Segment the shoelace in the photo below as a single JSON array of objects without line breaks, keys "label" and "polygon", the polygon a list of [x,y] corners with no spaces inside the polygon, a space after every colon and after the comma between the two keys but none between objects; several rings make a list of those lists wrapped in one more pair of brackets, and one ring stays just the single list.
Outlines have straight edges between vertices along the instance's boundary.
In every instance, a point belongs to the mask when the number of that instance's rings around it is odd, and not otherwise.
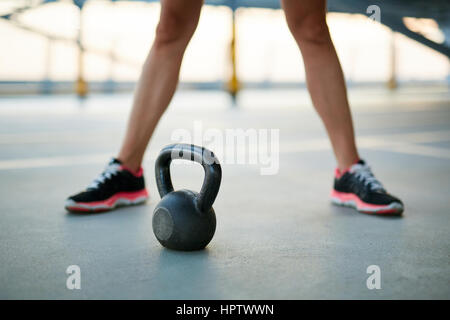
[{"label": "shoelace", "polygon": [[106,166],[103,172],[96,178],[93,181],[87,188],[88,190],[91,189],[96,189],[98,188],[100,184],[104,183],[106,179],[109,179],[119,171],[120,165],[121,164],[113,163],[115,164],[110,164]]},{"label": "shoelace", "polygon": [[373,190],[377,190],[384,191],[384,188],[380,181],[377,180],[374,176],[369,166],[360,164],[355,164],[357,165],[353,165],[350,171],[355,174],[355,177],[359,179],[361,181],[367,186],[368,186]]}]

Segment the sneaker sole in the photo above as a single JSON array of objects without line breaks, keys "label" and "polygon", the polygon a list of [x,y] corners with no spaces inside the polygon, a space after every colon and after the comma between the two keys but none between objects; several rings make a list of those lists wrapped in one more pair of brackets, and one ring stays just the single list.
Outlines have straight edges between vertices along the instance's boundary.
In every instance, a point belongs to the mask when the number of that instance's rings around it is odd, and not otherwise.
[{"label": "sneaker sole", "polygon": [[394,202],[387,205],[377,205],[366,203],[354,194],[350,193],[345,193],[334,190],[331,193],[331,202],[336,205],[341,206],[350,207],[356,209],[358,212],[370,214],[392,216],[398,216],[402,215],[404,209],[402,204],[398,202]]},{"label": "sneaker sole", "polygon": [[107,199],[102,201],[90,202],[77,202],[73,200],[66,200],[65,209],[71,212],[84,213],[88,213],[109,211],[119,207],[125,206],[138,205],[143,203],[149,198],[148,193],[145,189],[140,191],[134,192],[121,192],[114,195]]}]

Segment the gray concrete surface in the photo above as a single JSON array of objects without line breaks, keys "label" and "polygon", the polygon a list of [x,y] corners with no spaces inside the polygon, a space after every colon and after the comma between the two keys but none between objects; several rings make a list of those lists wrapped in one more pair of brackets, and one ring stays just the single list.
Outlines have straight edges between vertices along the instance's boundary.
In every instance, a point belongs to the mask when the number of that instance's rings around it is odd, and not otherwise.
[{"label": "gray concrete surface", "polygon": [[[403,199],[407,207],[403,219],[383,218],[359,214],[351,209],[334,207],[328,201],[334,165],[334,160],[321,124],[311,107],[306,91],[246,91],[240,96],[239,108],[231,109],[227,95],[220,92],[179,92],[159,126],[145,161],[146,177],[152,199],[146,205],[122,209],[109,213],[90,215],[67,214],[63,208],[64,198],[82,189],[96,176],[119,147],[131,99],[131,95],[95,95],[82,102],[68,96],[0,98],[0,298],[5,299],[291,299],[409,299],[450,299],[450,222],[449,218],[450,156],[450,96],[447,88],[412,88],[391,93],[381,89],[352,89],[350,93],[362,156],[369,161],[375,173],[390,191]],[[181,127],[192,131],[195,121],[201,120],[205,128],[280,129],[280,165],[278,174],[262,176],[258,165],[223,164],[223,185],[215,205],[218,222],[216,235],[206,250],[192,254],[164,250],[154,237],[151,228],[152,209],[159,199],[153,176],[154,156],[162,146],[171,143],[171,134]],[[176,187],[200,188],[202,176],[200,166],[177,165],[172,169]],[[81,290],[67,290],[65,270],[70,264],[81,267]],[[368,290],[366,267],[377,264],[381,269],[381,290]]]}]

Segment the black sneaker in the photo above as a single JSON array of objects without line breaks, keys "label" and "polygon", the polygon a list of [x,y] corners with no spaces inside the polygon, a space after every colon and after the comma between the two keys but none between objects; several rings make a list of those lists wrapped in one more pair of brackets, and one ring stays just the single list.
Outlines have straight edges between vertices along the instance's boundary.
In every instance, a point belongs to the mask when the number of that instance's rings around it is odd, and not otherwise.
[{"label": "black sneaker", "polygon": [[331,200],[333,204],[352,207],[360,212],[373,214],[386,215],[401,215],[403,211],[403,203],[397,198],[386,192],[382,185],[374,176],[369,167],[362,159],[350,167],[346,172],[340,172],[337,168],[335,173],[334,188],[331,193]]},{"label": "black sneaker", "polygon": [[148,192],[146,191],[142,167],[138,172],[134,173],[123,166],[119,160],[113,158],[102,173],[88,186],[86,190],[70,197],[66,200],[65,207],[68,211],[75,212],[98,212],[111,210],[119,206],[133,205],[145,202],[148,198]]}]

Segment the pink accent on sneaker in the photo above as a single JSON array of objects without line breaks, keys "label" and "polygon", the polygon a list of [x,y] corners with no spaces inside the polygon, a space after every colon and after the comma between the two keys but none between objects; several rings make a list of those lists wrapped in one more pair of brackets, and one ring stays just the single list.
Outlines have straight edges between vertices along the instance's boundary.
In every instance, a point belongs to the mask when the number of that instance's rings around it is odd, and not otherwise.
[{"label": "pink accent on sneaker", "polygon": [[354,208],[361,212],[379,214],[399,214],[403,211],[403,207],[400,203],[396,202],[386,205],[380,205],[370,204],[363,201],[355,194],[351,193],[346,193],[337,191],[333,189],[331,193],[331,199],[333,203],[340,205],[349,206]]},{"label": "pink accent on sneaker", "polygon": [[89,202],[77,202],[71,201],[66,204],[66,209],[70,211],[89,212],[98,212],[110,210],[115,208],[118,204],[130,205],[142,203],[148,198],[148,193],[146,189],[142,189],[142,190],[134,192],[120,192],[115,194],[109,198],[105,200],[101,201]]},{"label": "pink accent on sneaker", "polygon": [[129,172],[134,176],[137,177],[141,177],[143,174],[143,169],[141,166],[138,171],[134,171],[123,165],[121,165],[120,168],[120,170],[125,170]]}]

